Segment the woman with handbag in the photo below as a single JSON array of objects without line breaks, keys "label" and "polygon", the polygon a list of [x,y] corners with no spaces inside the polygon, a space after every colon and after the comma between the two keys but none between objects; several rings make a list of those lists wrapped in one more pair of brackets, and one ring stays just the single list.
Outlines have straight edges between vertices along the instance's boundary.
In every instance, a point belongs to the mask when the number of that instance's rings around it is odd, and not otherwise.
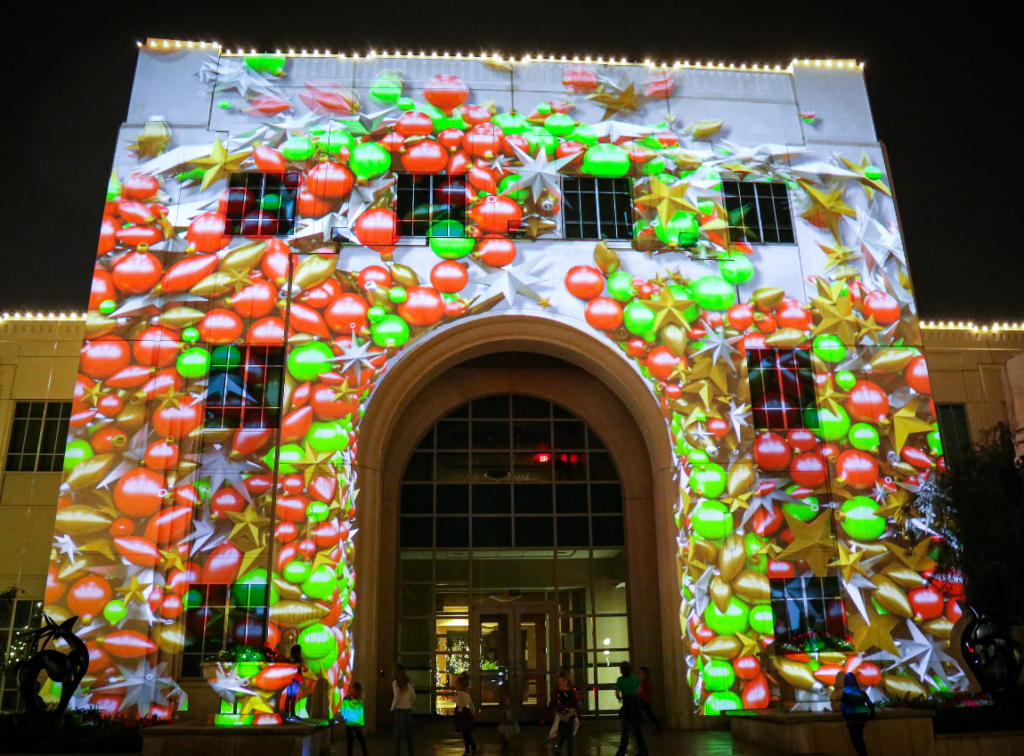
[{"label": "woman with handbag", "polygon": [[477,747],[473,735],[475,727],[475,707],[468,691],[470,679],[468,674],[462,673],[456,680],[455,730],[462,734],[465,746],[464,756],[471,756],[476,753]]},{"label": "woman with handbag", "polygon": [[840,709],[847,726],[851,743],[859,756],[867,756],[866,744],[864,738],[864,729],[867,722],[874,717],[874,705],[865,692],[861,689],[854,673],[846,673],[844,681],[843,691],[840,701]]}]

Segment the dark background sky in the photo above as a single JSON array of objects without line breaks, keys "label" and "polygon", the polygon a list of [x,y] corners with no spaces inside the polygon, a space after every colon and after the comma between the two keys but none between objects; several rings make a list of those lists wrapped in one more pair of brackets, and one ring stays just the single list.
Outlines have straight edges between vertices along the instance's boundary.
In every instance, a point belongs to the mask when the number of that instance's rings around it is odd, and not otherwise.
[{"label": "dark background sky", "polygon": [[137,53],[135,42],[149,37],[206,40],[266,50],[277,48],[495,50],[518,56],[527,53],[612,55],[672,61],[683,59],[787,64],[793,57],[863,59],[877,132],[887,146],[921,313],[925,319],[1024,320],[1021,298],[1020,153],[1013,102],[1021,97],[1018,22],[987,13],[997,5],[887,2],[743,3],[676,1],[566,3],[524,0],[449,2],[281,2],[25,4],[34,20],[8,25],[3,83],[2,154],[6,169],[0,205],[0,309],[82,309],[86,301],[103,199],[119,125],[126,116]]}]

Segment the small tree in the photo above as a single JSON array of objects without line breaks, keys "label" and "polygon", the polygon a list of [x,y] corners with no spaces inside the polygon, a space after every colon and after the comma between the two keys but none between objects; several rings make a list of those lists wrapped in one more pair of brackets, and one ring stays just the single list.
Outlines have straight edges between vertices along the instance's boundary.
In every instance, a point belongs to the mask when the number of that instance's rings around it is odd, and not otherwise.
[{"label": "small tree", "polygon": [[1024,472],[1016,466],[1011,432],[1006,424],[999,424],[986,433],[984,441],[967,451],[962,460],[943,474],[935,476],[924,484],[917,498],[901,512],[900,520],[904,535],[913,540],[930,531],[943,536],[938,548],[938,570],[943,571],[960,570],[968,603],[979,611],[1015,624],[1024,624]]}]

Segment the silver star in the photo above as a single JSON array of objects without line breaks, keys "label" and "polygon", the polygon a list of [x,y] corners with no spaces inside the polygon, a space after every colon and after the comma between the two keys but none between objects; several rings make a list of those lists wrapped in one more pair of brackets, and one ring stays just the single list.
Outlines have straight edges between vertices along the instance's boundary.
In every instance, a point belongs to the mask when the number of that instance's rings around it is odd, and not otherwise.
[{"label": "silver star", "polygon": [[263,124],[268,129],[282,135],[292,132],[306,132],[310,126],[321,120],[322,116],[311,111],[297,117],[279,115],[280,121],[268,121]]},{"label": "silver star", "polygon": [[54,547],[59,549],[59,553],[65,554],[70,560],[74,560],[75,556],[78,552],[76,545],[71,537],[67,535],[55,536]]},{"label": "silver star", "polygon": [[179,688],[174,680],[163,675],[168,662],[162,662],[153,667],[149,665],[148,660],[143,658],[134,670],[117,664],[122,680],[96,689],[98,691],[119,688],[129,688],[118,710],[122,711],[134,705],[138,707],[139,714],[143,717],[147,717],[153,704],[167,706],[168,689],[172,692]]},{"label": "silver star", "polygon": [[368,339],[360,345],[354,329],[353,323],[349,346],[342,348],[342,354],[329,360],[332,363],[341,363],[340,369],[343,374],[354,367],[356,379],[356,386],[361,385],[361,372],[364,367],[369,368],[373,367],[370,356],[373,343]]},{"label": "silver star", "polygon": [[535,301],[540,301],[540,295],[531,287],[543,279],[530,275],[530,271],[543,259],[542,255],[517,265],[504,268],[494,268],[480,261],[474,262],[488,273],[481,278],[473,279],[473,283],[489,287],[482,296],[483,301],[489,300],[496,296],[501,295],[509,305],[513,305],[516,295],[520,294]]},{"label": "silver star", "polygon": [[211,492],[216,493],[225,481],[233,487],[244,497],[246,501],[251,503],[252,499],[244,483],[243,474],[263,469],[260,465],[248,460],[234,461],[229,455],[230,447],[219,444],[213,444],[217,451],[204,453],[200,455],[201,466],[183,479],[181,483],[191,483],[198,479],[209,479]]},{"label": "silver star", "polygon": [[234,703],[236,694],[253,696],[255,692],[248,688],[246,679],[239,676],[233,666],[230,668],[218,662],[215,675],[208,683],[215,692],[230,703]]},{"label": "silver star", "polygon": [[251,91],[267,94],[283,95],[278,86],[250,68],[244,61],[236,58],[213,57],[204,62],[198,76],[202,84],[210,91],[216,93],[229,91],[235,89],[243,98]]},{"label": "silver star", "polygon": [[759,508],[765,509],[771,517],[775,517],[775,503],[801,503],[801,500],[784,491],[775,480],[762,480],[759,484],[756,494],[744,513],[741,523],[741,527],[750,520]]},{"label": "silver star", "polygon": [[732,346],[740,337],[725,337],[724,328],[713,329],[706,322],[702,321],[706,329],[705,346],[696,352],[694,356],[711,351],[712,364],[716,364],[721,359],[725,358],[729,367],[734,373],[736,369],[732,356],[740,352]]},{"label": "silver star", "polygon": [[631,138],[642,137],[660,130],[654,127],[628,123],[614,119],[611,119],[591,125],[598,138],[607,138],[610,143],[615,144],[623,138]]},{"label": "silver star", "polygon": [[742,427],[749,427],[748,419],[751,415],[751,406],[745,403],[743,403],[738,406],[731,401],[730,402],[728,413],[730,422],[738,440],[742,438]]},{"label": "silver star", "polygon": [[175,292],[168,294],[147,294],[131,297],[123,302],[119,308],[108,317],[115,318],[130,315],[151,307],[161,310],[165,309],[167,304],[171,302],[189,302],[208,301],[206,298],[186,292]]},{"label": "silver star", "polygon": [[396,120],[386,118],[395,108],[391,107],[371,113],[361,112],[357,115],[350,118],[334,119],[333,123],[341,124],[353,134],[361,136],[373,135],[387,125],[387,120]]},{"label": "silver star", "polygon": [[847,593],[866,623],[870,623],[870,620],[861,590],[873,590],[877,588],[870,580],[859,574],[854,574],[849,582],[839,577],[843,588]]},{"label": "silver star", "polygon": [[531,158],[529,154],[512,144],[515,154],[523,166],[510,168],[512,172],[518,175],[519,179],[507,187],[501,194],[505,194],[527,188],[531,190],[534,202],[536,202],[545,189],[560,199],[560,169],[574,160],[577,156],[571,155],[549,162],[546,151],[542,148],[538,150],[537,159]]},{"label": "silver star", "polygon": [[193,552],[209,551],[225,540],[224,536],[214,537],[216,528],[212,521],[208,510],[204,510],[203,517],[197,521],[194,520],[193,532],[186,537],[182,542],[192,542],[192,548]]}]

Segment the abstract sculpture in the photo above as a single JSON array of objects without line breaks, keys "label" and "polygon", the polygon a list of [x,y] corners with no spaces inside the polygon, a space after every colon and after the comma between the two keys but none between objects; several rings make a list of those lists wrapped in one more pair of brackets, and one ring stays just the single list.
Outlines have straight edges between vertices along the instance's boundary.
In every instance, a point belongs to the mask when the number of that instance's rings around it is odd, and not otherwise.
[{"label": "abstract sculpture", "polygon": [[[57,716],[62,715],[85,675],[89,664],[89,653],[85,643],[72,632],[78,617],[73,616],[58,625],[48,615],[44,615],[45,626],[25,634],[37,643],[42,643],[40,650],[17,667],[18,685],[27,710],[36,719],[46,714],[46,706],[36,691],[39,673],[45,671],[52,681],[61,685],[60,699],[56,711]],[[46,647],[48,641],[61,639],[70,646],[67,654]]]},{"label": "abstract sculpture", "polygon": [[961,645],[964,658],[984,691],[996,695],[1008,693],[1014,688],[1024,666],[1024,650],[1019,642],[1014,640],[1009,628],[1002,622],[985,615],[979,615],[973,607],[969,607],[972,617],[962,634]]}]

